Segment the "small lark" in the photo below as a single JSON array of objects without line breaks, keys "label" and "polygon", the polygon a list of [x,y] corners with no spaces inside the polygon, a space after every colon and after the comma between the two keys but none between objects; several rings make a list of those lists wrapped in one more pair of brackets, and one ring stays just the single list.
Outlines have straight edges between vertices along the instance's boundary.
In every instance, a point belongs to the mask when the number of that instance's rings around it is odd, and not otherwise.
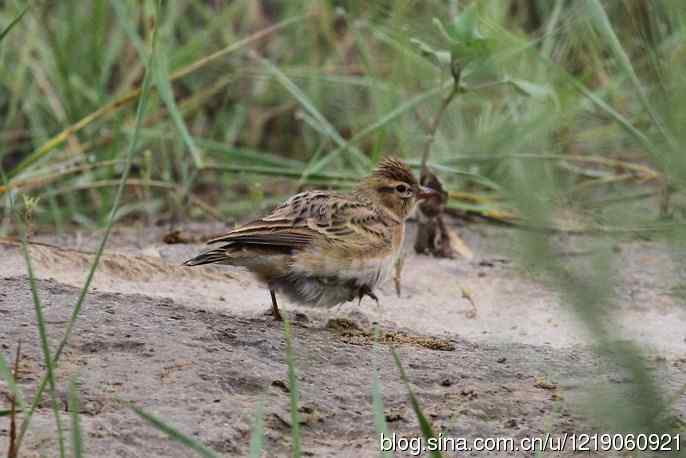
[{"label": "small lark", "polygon": [[388,158],[381,161],[371,175],[363,180],[350,194],[326,191],[308,191],[293,196],[267,216],[235,229],[225,235],[207,242],[217,246],[183,263],[188,266],[216,263],[246,267],[268,286],[271,295],[273,316],[277,320],[281,320],[275,294],[277,290],[296,303],[321,307],[331,307],[356,298],[360,300],[366,295],[378,301],[373,291],[375,286],[389,274],[402,246],[405,221],[418,200],[436,195],[431,189],[421,187],[406,165],[397,159]]}]

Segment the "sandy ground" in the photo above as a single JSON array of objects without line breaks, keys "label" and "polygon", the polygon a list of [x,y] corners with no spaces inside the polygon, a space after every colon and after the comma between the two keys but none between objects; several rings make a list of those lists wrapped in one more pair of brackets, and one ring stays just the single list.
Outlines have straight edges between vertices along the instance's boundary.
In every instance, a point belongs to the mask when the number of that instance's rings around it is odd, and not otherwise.
[{"label": "sandy ground", "polygon": [[[589,387],[632,383],[630,379],[607,366],[586,347],[586,333],[559,295],[528,274],[512,254],[513,240],[510,232],[476,227],[461,231],[476,255],[474,259],[437,260],[423,256],[410,256],[406,262],[402,296],[397,298],[390,282],[379,291],[380,309],[371,301],[347,304],[331,310],[313,310],[282,303],[294,323],[294,345],[301,392],[301,423],[306,456],[356,457],[378,456],[378,445],[371,408],[372,368],[379,366],[389,429],[405,435],[418,435],[418,426],[389,350],[395,345],[414,389],[436,430],[452,437],[521,437],[593,431],[595,421],[583,413]],[[263,315],[269,304],[269,294],[246,273],[232,268],[184,268],[178,264],[202,248],[196,244],[165,245],[160,230],[131,229],[115,231],[58,372],[60,382],[78,376],[88,456],[110,457],[189,457],[189,453],[143,423],[126,407],[127,400],[159,416],[228,457],[247,453],[251,424],[258,401],[265,400],[266,456],[289,456],[290,438],[285,343],[281,326]],[[619,244],[613,264],[618,270],[617,300],[612,304],[613,324],[619,336],[632,336],[645,351],[666,394],[678,393],[686,383],[686,308],[677,288],[684,278],[678,255],[656,242],[636,241]],[[0,348],[9,360],[20,338],[23,350],[20,386],[30,396],[43,372],[33,308],[24,264],[17,247],[0,243]],[[51,340],[58,341],[84,278],[98,234],[42,239],[63,249],[34,245],[31,250]],[[26,456],[56,456],[54,420],[46,400],[38,411],[23,450]],[[375,352],[368,334],[373,322],[381,325],[387,341]],[[8,432],[6,418],[0,422],[0,451],[6,448]],[[686,414],[686,399],[677,399],[675,416]],[[205,226],[195,230],[210,234],[222,228]],[[476,311],[462,292],[466,289],[475,303]]]}]

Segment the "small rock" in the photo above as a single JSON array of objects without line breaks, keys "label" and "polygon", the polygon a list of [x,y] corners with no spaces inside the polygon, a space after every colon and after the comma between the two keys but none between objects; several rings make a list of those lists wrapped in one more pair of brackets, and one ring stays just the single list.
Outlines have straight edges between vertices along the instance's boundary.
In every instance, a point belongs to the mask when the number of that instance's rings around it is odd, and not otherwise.
[{"label": "small rock", "polygon": [[281,380],[274,380],[270,385],[278,388],[282,390],[283,392],[288,393],[290,392],[289,388],[287,384]]},{"label": "small rock", "polygon": [[326,328],[337,331],[351,331],[349,330],[362,331],[358,324],[351,320],[343,318],[331,318],[327,323]]},{"label": "small rock", "polygon": [[513,418],[514,419],[510,419],[505,422],[505,427],[510,428],[516,428],[518,425],[517,421]]},{"label": "small rock", "polygon": [[310,406],[302,406],[298,409],[300,413],[309,414],[313,413],[314,412],[314,408]]},{"label": "small rock", "polygon": [[497,359],[497,363],[500,363],[501,364],[506,362],[507,360],[507,358],[505,357],[501,357]]},{"label": "small rock", "polygon": [[324,420],[322,416],[316,407],[304,405],[299,408],[300,416],[300,425],[311,426]]},{"label": "small rock", "polygon": [[538,378],[534,384],[534,387],[547,390],[555,390],[558,388],[557,384],[547,382],[541,377],[539,378]]},{"label": "small rock", "polygon": [[403,418],[401,414],[396,412],[390,412],[385,414],[385,418],[387,422],[394,422],[402,420]]},{"label": "small rock", "polygon": [[440,383],[440,385],[446,387],[450,387],[453,383],[449,378],[444,378]]},{"label": "small rock", "polygon": [[294,317],[294,321],[296,322],[303,323],[308,323],[310,322],[310,318],[304,313],[300,312],[296,312]]},{"label": "small rock", "polygon": [[463,396],[467,397],[467,399],[472,400],[478,398],[478,393],[472,388],[465,388],[461,390],[460,394]]}]

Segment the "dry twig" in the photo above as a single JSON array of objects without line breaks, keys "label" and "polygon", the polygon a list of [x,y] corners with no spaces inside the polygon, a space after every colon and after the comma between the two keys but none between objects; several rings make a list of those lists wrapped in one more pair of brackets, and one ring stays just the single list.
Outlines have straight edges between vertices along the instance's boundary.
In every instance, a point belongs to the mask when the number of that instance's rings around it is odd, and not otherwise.
[{"label": "dry twig", "polygon": [[[418,116],[427,131],[421,163],[420,181],[421,185],[432,189],[438,193],[438,197],[433,197],[420,202],[417,209],[418,223],[418,230],[414,248],[417,253],[429,253],[438,257],[454,257],[457,253],[454,247],[454,241],[459,239],[456,234],[451,234],[443,219],[448,194],[444,189],[442,183],[434,173],[430,171],[427,165],[436,134],[442,118],[450,104],[462,90],[460,86],[461,76],[461,69],[453,64],[451,68],[453,80],[453,85],[451,91],[443,100],[436,114],[430,123],[426,123]],[[397,294],[400,295],[401,289],[401,276],[404,259],[402,255],[396,263],[394,280]]]},{"label": "dry twig", "polygon": [[[17,416],[16,406],[17,400],[13,394],[8,394],[8,398],[10,403],[10,418],[9,441],[9,447],[7,457],[10,458],[17,458],[18,454],[17,441],[16,414]],[[19,364],[21,352],[21,341],[19,341],[17,347],[12,377],[16,385],[18,379],[19,369]]]}]

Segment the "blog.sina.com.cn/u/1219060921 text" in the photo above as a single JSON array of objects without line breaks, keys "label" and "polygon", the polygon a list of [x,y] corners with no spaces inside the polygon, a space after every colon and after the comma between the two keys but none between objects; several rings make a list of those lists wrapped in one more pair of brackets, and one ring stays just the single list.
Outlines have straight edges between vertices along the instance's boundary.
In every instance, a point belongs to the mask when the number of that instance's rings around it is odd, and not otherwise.
[{"label": "blog.sina.com.cn/u/1219060921 text", "polygon": [[624,452],[639,451],[681,451],[681,438],[679,434],[656,433],[650,434],[588,433],[565,433],[557,435],[547,433],[538,437],[526,437],[518,439],[507,437],[482,437],[470,438],[445,436],[441,433],[434,437],[428,438],[416,436],[404,436],[394,433],[388,436],[382,433],[379,440],[380,451],[405,452],[415,456],[434,451],[443,452],[472,452],[476,451],[507,452],[560,451],[566,450],[578,452],[587,451],[591,452],[610,451]]}]

